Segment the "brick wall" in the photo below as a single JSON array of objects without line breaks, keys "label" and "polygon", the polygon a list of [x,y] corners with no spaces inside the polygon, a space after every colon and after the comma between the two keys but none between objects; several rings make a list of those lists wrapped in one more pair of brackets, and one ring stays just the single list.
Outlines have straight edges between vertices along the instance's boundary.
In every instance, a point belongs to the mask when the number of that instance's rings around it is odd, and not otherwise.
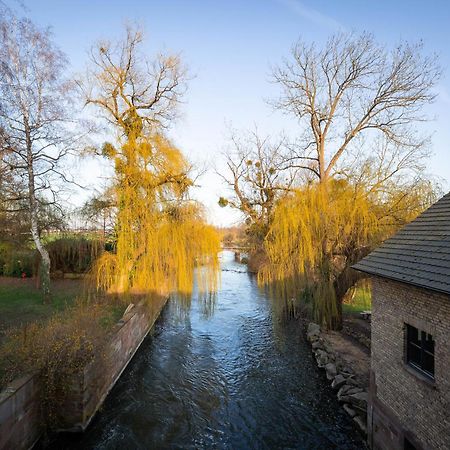
[{"label": "brick wall", "polygon": [[[405,437],[418,448],[429,449],[450,449],[450,297],[401,283],[375,277],[373,281],[371,386],[369,414],[369,436],[374,448],[387,449],[402,449]],[[405,322],[431,334],[435,341],[435,382],[431,384],[404,363],[404,326]]]},{"label": "brick wall", "polygon": [[130,310],[116,326],[116,329],[106,347],[104,353],[97,358],[84,369],[83,373],[73,379],[68,397],[62,408],[64,425],[61,429],[65,431],[82,431],[87,427],[94,415],[137,350],[156,320],[167,299],[162,297],[158,302],[154,302],[150,306],[137,306]]},{"label": "brick wall", "polygon": [[39,402],[39,386],[37,376],[29,375],[16,380],[0,393],[0,449],[29,449],[39,438],[42,431],[40,419]]}]

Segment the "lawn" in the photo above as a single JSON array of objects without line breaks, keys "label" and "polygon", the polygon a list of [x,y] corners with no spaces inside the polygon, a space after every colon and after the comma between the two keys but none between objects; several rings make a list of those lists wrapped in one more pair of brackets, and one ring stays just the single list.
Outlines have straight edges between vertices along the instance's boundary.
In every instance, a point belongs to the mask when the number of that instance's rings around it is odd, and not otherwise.
[{"label": "lawn", "polygon": [[[65,337],[76,340],[80,332],[84,332],[91,336],[96,336],[97,342],[107,334],[122,316],[127,305],[122,298],[115,296],[110,297],[106,296],[96,297],[96,302],[86,308],[76,301],[77,297],[85,298],[84,280],[80,279],[60,279],[52,281],[52,301],[49,305],[43,303],[42,296],[35,280],[4,277],[0,277],[0,388],[21,374],[27,373],[32,365],[34,371],[44,359],[40,359],[43,355],[42,351],[47,352],[49,346],[54,345],[57,339],[57,333],[63,331]],[[38,343],[37,347],[22,345],[27,334],[26,329],[33,331],[32,336],[37,337],[37,341],[30,340]],[[58,328],[55,323],[48,320],[56,313],[63,311],[62,315],[57,316],[58,323],[63,328]],[[25,328],[28,324],[38,322],[44,325],[38,329]],[[8,330],[24,327],[24,333],[15,331],[8,340]],[[18,344],[21,352],[16,351]]]},{"label": "lawn", "polygon": [[344,300],[343,307],[343,312],[349,314],[358,314],[363,311],[371,311],[371,293],[370,286],[366,284],[359,284],[356,288],[353,298],[348,298]]},{"label": "lawn", "polygon": [[52,281],[52,300],[51,304],[43,304],[41,292],[36,285],[36,280],[29,278],[24,279],[5,277],[0,277],[0,337],[7,328],[25,325],[33,321],[46,319],[51,316],[54,312],[59,311],[72,304],[77,296],[82,292],[83,286],[83,280],[64,279]]}]

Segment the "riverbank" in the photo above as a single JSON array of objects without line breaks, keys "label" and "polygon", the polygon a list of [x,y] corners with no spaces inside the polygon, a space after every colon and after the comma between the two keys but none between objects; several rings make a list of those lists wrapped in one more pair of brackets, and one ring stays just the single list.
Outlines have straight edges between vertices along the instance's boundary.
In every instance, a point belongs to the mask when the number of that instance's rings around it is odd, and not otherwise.
[{"label": "riverbank", "polygon": [[339,403],[365,436],[367,435],[367,408],[369,381],[370,359],[370,352],[365,346],[347,334],[333,331],[323,331],[318,324],[310,323],[307,328],[307,338],[311,345],[318,367],[324,370],[331,387],[336,393]]},{"label": "riverbank", "polygon": [[[53,414],[58,416],[60,430],[80,431],[84,430],[97,412],[106,397],[132,358],[151,329],[167,301],[167,297],[161,297],[151,304],[130,304],[121,318],[116,324],[103,345],[97,350],[94,358],[80,370],[75,371],[66,381],[63,399],[59,398]],[[44,381],[38,372],[13,381],[0,394],[0,449],[27,449],[33,446],[40,438],[45,428],[43,424],[43,399],[48,393],[43,385]]]}]

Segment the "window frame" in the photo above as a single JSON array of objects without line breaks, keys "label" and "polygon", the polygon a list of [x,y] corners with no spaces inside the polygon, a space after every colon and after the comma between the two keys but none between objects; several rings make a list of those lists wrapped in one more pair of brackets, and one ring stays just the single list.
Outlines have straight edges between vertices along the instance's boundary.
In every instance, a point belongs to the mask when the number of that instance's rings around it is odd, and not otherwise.
[{"label": "window frame", "polygon": [[[436,343],[433,335],[415,326],[405,322],[404,325],[404,362],[408,368],[412,368],[416,372],[422,376],[428,381],[435,382],[435,351]],[[410,359],[410,347],[412,347],[419,351],[420,357],[420,364]],[[432,372],[423,367],[424,354],[425,355],[432,358]],[[418,344],[410,338],[410,333],[413,329],[417,331],[417,335],[420,337],[419,340],[420,344]],[[430,336],[432,343],[432,353],[429,349],[425,348],[424,342],[428,341],[427,340]]]}]

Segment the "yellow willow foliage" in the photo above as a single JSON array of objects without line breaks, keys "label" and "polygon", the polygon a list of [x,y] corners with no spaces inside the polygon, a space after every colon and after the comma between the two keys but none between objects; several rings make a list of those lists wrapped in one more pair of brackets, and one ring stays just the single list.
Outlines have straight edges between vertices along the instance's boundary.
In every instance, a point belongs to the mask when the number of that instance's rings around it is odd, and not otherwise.
[{"label": "yellow willow foliage", "polygon": [[305,289],[312,301],[316,317],[328,324],[337,313],[335,292],[333,282],[339,262],[335,259],[340,255],[345,255],[349,248],[356,248],[366,245],[377,228],[377,219],[365,194],[356,192],[346,181],[332,180],[327,183],[313,184],[298,190],[280,202],[275,209],[272,223],[264,243],[268,261],[259,273],[259,283],[274,287],[277,295],[285,299],[296,298],[300,289]]},{"label": "yellow willow foliage", "polygon": [[[192,184],[188,176],[189,167],[182,154],[165,137],[160,134],[136,138],[129,134],[127,140],[118,152],[112,145],[105,146],[105,151],[109,157],[114,158],[117,181],[115,188],[118,200],[117,231],[117,243],[115,253],[105,253],[98,261],[95,268],[98,288],[114,293],[160,293],[178,292],[187,296],[192,292],[195,273],[197,273],[199,288],[204,291],[214,290],[217,282],[218,266],[218,253],[220,249],[220,239],[214,228],[206,224],[201,209],[197,205],[182,198]],[[198,265],[198,271],[193,270]]]}]

